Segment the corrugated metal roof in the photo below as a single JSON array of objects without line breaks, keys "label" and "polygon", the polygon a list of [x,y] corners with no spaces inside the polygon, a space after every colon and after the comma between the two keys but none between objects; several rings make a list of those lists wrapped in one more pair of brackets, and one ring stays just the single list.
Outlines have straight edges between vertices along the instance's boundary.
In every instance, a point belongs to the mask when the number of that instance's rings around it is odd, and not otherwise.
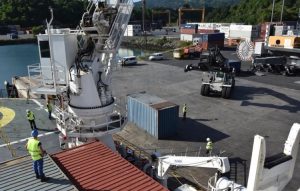
[{"label": "corrugated metal roof", "polygon": [[17,191],[21,190],[23,191],[27,190],[34,191],[43,191],[47,190],[56,191],[70,191],[77,190],[69,180],[58,167],[55,163],[50,157],[46,156],[44,159],[44,172],[47,177],[50,177],[50,180],[46,182],[42,182],[38,179],[36,179],[35,174],[33,170],[31,156],[27,156],[23,157],[17,159],[5,162],[0,164],[0,190],[11,191]]},{"label": "corrugated metal roof", "polygon": [[157,110],[158,110],[171,107],[177,106],[177,105],[171,102],[166,101],[166,102],[159,103],[153,104],[150,106],[153,108]]},{"label": "corrugated metal roof", "polygon": [[156,96],[151,95],[144,93],[135,93],[137,94],[132,94],[128,95],[128,96],[133,98],[142,103],[149,105],[157,104],[160,103],[165,102],[167,101],[163,99]]},{"label": "corrugated metal roof", "polygon": [[92,142],[67,151],[64,151],[51,156],[54,160],[66,174],[73,183],[80,190],[90,190],[97,191],[95,190],[108,191],[125,191],[129,190],[152,191],[164,191],[168,190],[151,178],[117,154],[112,151],[102,143],[98,142]]}]

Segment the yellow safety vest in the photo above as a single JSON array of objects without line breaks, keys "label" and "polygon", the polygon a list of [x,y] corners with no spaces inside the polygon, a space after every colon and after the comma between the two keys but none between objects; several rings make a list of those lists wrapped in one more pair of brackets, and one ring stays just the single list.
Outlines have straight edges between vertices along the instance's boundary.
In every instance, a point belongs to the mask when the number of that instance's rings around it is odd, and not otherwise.
[{"label": "yellow safety vest", "polygon": [[27,145],[27,149],[31,156],[34,161],[38,160],[42,158],[42,154],[39,146],[37,145],[41,142],[37,140],[32,138],[33,139],[29,139]]},{"label": "yellow safety vest", "polygon": [[185,105],[183,108],[183,112],[186,112],[187,111],[187,107]]},{"label": "yellow safety vest", "polygon": [[47,103],[47,107],[48,111],[52,111],[52,106],[50,102],[48,105]]},{"label": "yellow safety vest", "polygon": [[210,140],[208,143],[207,141],[206,149],[208,150],[212,150],[213,146],[213,144]]},{"label": "yellow safety vest", "polygon": [[34,120],[34,113],[31,111],[27,113],[27,119],[30,120]]}]

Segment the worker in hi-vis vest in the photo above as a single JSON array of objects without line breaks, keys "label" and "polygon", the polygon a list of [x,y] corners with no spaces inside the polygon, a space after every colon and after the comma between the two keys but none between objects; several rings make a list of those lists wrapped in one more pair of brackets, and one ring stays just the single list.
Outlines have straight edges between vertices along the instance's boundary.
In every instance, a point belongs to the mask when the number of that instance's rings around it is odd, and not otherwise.
[{"label": "worker in hi-vis vest", "polygon": [[38,131],[35,129],[34,129],[31,134],[33,138],[30,138],[25,146],[32,158],[33,162],[33,168],[36,175],[36,178],[41,180],[41,182],[44,182],[48,180],[47,176],[46,178],[43,172],[43,156],[47,153],[45,152],[47,151],[43,150],[41,142],[38,139]]},{"label": "worker in hi-vis vest", "polygon": [[210,138],[205,139],[207,140],[206,148],[206,152],[207,156],[209,154],[210,156],[213,148],[213,144]]},{"label": "worker in hi-vis vest", "polygon": [[48,117],[51,121],[52,118],[51,114],[52,112],[52,105],[50,101],[50,99],[47,103],[47,107],[48,113],[49,114]]},{"label": "worker in hi-vis vest", "polygon": [[35,116],[33,112],[28,109],[26,111],[28,122],[29,120],[30,125],[32,130],[37,129],[35,122]]},{"label": "worker in hi-vis vest", "polygon": [[186,118],[187,107],[185,103],[182,109],[183,115],[183,120],[187,119]]}]

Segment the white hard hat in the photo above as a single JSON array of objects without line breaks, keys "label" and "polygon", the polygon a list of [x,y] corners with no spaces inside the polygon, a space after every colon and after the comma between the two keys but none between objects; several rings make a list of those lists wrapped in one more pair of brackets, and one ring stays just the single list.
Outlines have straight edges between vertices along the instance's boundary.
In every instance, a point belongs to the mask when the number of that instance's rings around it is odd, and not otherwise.
[{"label": "white hard hat", "polygon": [[205,139],[208,141],[210,141],[210,138]]}]

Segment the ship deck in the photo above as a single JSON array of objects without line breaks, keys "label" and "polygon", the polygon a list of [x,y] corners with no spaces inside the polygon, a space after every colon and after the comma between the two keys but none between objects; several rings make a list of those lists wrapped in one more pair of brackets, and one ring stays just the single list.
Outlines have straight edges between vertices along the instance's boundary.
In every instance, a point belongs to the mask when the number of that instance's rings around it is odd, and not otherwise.
[{"label": "ship deck", "polygon": [[[188,104],[187,121],[180,121],[179,128],[176,136],[166,140],[157,140],[129,123],[118,135],[124,138],[129,142],[150,153],[156,150],[165,153],[171,153],[179,155],[195,156],[204,154],[205,142],[206,137],[210,137],[214,143],[214,154],[222,153],[222,156],[228,156],[231,160],[231,178],[244,186],[247,182],[247,177],[249,170],[254,135],[258,134],[266,137],[267,151],[267,156],[281,152],[290,129],[294,122],[299,122],[300,104],[300,85],[296,83],[290,85],[289,81],[299,81],[299,77],[287,78],[285,83],[282,79],[278,84],[274,84],[272,78],[241,76],[236,79],[236,87],[231,99],[224,99],[218,96],[202,97],[200,93],[201,76],[199,71],[183,72],[184,67],[188,61],[180,61],[165,60],[157,62],[140,61],[137,65],[124,67],[114,72],[113,81],[113,94],[124,102],[127,94],[145,91],[149,94],[155,95],[179,105]],[[18,156],[22,156],[27,154],[24,148],[27,139],[30,135],[31,130],[24,111],[29,108],[35,112],[37,125],[42,135],[40,139],[48,153],[60,152],[58,137],[55,127],[55,120],[48,120],[48,115],[44,107],[31,100],[28,105],[25,99],[0,99],[0,108],[9,108],[15,112],[13,120],[1,128],[1,132],[5,132]],[[171,176],[170,181],[179,182],[189,182],[207,187],[208,178],[214,175],[215,170],[187,167],[189,168],[176,168],[171,171]],[[300,151],[298,156],[292,181],[286,187],[285,191],[293,191],[299,189],[300,175]],[[0,162],[13,159],[2,138],[0,142]],[[2,113],[0,118],[2,124],[5,117]],[[286,78],[281,76],[275,76],[274,79]]]}]

